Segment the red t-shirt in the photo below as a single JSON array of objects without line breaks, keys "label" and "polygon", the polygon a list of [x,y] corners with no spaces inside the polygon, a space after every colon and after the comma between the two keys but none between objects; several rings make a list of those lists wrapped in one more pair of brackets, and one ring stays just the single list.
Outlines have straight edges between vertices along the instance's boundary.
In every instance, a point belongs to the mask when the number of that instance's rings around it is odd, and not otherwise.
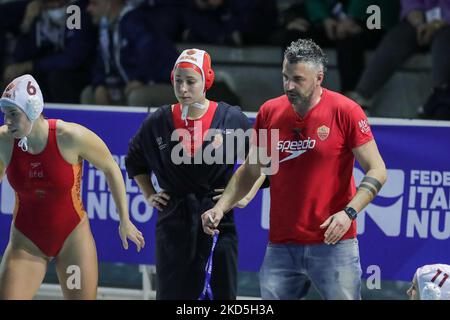
[{"label": "red t-shirt", "polygon": [[[318,228],[327,218],[343,209],[353,197],[356,191],[353,175],[354,157],[351,149],[360,146],[373,139],[367,118],[360,106],[344,96],[335,92],[323,89],[322,97],[318,104],[303,117],[299,116],[294,110],[286,95],[268,101],[261,106],[256,118],[255,129],[267,129],[270,137],[271,129],[279,129],[279,140],[272,150],[279,153],[279,171],[271,176],[270,183],[271,202],[270,211],[270,227],[269,238],[272,243],[293,243],[306,244],[323,243],[325,229]],[[352,238],[356,236],[356,220],[342,239]],[[252,141],[260,146],[265,146],[267,141]]]},{"label": "red t-shirt", "polygon": [[218,103],[210,100],[208,109],[205,114],[201,117],[195,120],[187,119],[187,125],[186,121],[181,119],[181,106],[179,103],[174,106],[172,113],[173,117],[173,121],[175,129],[184,129],[188,130],[191,139],[183,139],[183,136],[180,137],[181,142],[185,150],[189,156],[193,157],[197,151],[202,146],[206,132],[209,131]]}]

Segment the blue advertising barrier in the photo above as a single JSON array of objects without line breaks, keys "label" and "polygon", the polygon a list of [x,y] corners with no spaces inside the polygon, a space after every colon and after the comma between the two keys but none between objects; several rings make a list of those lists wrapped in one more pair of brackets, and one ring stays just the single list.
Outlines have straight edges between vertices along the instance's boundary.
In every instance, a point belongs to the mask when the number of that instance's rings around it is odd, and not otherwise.
[{"label": "blue advertising barrier", "polygon": [[[450,123],[413,120],[374,119],[370,120],[377,143],[388,169],[388,180],[378,196],[358,217],[358,235],[363,273],[366,277],[374,270],[379,270],[382,279],[409,281],[418,266],[433,263],[450,263]],[[154,251],[156,212],[147,205],[136,184],[126,176],[124,162],[129,140],[135,133],[148,112],[147,108],[93,107],[50,105],[44,110],[47,118],[57,118],[83,125],[92,130],[104,140],[121,168],[125,179],[131,218],[146,238],[146,248],[138,254],[132,244],[127,252],[122,248],[118,233],[118,216],[103,174],[87,163],[84,167],[82,193],[85,208],[88,213],[100,261],[136,264],[154,264]],[[269,212],[270,203],[269,190],[259,192],[252,202],[245,209],[236,209],[235,214],[239,237],[239,270],[244,271],[258,271],[262,262],[268,238]],[[0,255],[7,245],[14,204],[14,193],[5,178],[0,185]],[[359,184],[364,172],[356,165],[354,172],[355,182]],[[254,120],[255,113],[248,113],[249,119]]]}]

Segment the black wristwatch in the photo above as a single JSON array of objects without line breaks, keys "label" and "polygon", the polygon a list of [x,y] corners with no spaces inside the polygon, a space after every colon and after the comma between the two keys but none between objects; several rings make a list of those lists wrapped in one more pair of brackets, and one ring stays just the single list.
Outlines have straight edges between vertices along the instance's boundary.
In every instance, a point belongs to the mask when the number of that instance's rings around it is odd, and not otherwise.
[{"label": "black wristwatch", "polygon": [[357,217],[357,211],[351,207],[346,207],[343,209],[348,216],[351,220],[355,220]]}]

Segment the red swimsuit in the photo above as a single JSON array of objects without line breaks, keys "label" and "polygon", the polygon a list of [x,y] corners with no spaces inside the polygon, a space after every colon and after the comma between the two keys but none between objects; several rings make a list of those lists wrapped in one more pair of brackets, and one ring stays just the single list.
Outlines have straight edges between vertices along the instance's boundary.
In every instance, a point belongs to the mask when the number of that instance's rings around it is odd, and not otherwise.
[{"label": "red swimsuit", "polygon": [[57,256],[66,239],[86,214],[82,204],[80,192],[82,171],[82,163],[72,165],[65,161],[58,148],[56,136],[56,120],[48,119],[49,127],[48,141],[44,150],[36,155],[24,152],[17,146],[17,139],[14,144],[11,160],[6,172],[10,183],[15,192],[16,198],[13,220],[15,227],[34,243],[44,254],[50,257]]}]

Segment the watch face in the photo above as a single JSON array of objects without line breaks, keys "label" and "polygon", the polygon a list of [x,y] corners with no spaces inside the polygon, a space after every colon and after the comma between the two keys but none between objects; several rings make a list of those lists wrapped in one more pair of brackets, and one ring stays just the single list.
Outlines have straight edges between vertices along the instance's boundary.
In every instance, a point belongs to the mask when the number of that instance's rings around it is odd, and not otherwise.
[{"label": "watch face", "polygon": [[349,207],[344,209],[347,214],[352,220],[356,219],[357,215],[357,211],[352,208]]}]

